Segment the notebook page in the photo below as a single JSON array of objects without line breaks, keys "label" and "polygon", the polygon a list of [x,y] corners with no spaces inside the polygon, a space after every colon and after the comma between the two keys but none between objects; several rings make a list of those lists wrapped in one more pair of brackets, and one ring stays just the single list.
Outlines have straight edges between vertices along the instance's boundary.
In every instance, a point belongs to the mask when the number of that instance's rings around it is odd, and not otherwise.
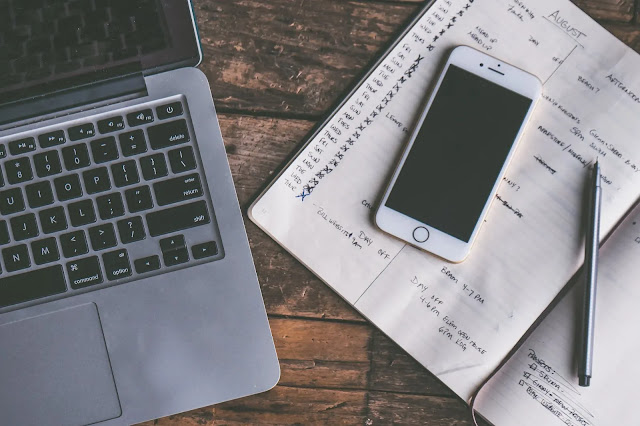
[{"label": "notebook page", "polygon": [[[575,272],[583,259],[581,227],[583,195],[591,162],[599,155],[604,174],[602,232],[609,230],[640,193],[640,145],[633,140],[640,130],[638,121],[640,82],[638,56],[567,1],[479,0],[438,0],[416,23],[358,89],[282,173],[250,210],[252,219],[310,269],[463,398],[467,400]],[[507,172],[470,256],[462,264],[451,264],[405,244],[374,227],[371,214],[391,174],[426,95],[450,49],[459,44],[471,45],[535,74],[544,82],[543,95]],[[416,182],[416,196],[420,196],[420,183]]]},{"label": "notebook page", "polygon": [[585,426],[630,424],[630,419],[637,418],[638,380],[640,376],[640,365],[637,361],[640,344],[634,327],[640,322],[640,310],[637,305],[640,298],[640,286],[637,281],[640,274],[640,208],[636,208],[600,251],[597,292],[593,375],[590,387],[579,387],[577,378],[578,348],[581,330],[582,300],[584,292],[584,279],[580,279],[572,290],[544,320],[509,361],[483,389],[478,396],[477,409],[495,425],[560,425]]}]

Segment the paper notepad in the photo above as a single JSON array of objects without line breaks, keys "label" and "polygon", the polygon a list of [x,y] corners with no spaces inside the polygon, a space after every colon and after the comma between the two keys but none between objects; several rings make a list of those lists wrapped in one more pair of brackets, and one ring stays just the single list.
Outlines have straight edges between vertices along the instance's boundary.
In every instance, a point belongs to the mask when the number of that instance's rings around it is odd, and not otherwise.
[{"label": "paper notepad", "polygon": [[[494,370],[580,267],[583,255],[583,207],[589,167],[597,156],[604,172],[601,234],[606,236],[640,195],[640,144],[635,141],[640,133],[640,57],[566,0],[437,0],[421,13],[369,73],[250,208],[252,220],[461,397],[467,401]],[[388,181],[428,92],[449,52],[457,45],[469,45],[534,74],[544,83],[542,96],[469,256],[462,264],[451,264],[408,245],[376,229],[371,214]],[[576,375],[568,372],[566,378],[577,383]],[[416,196],[420,196],[420,182],[416,182]]]}]

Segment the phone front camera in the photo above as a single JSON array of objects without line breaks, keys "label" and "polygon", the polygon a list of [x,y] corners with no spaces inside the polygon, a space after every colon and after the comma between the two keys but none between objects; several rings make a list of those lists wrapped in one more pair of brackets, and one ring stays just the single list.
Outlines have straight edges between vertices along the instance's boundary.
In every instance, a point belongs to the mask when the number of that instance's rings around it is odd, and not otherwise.
[{"label": "phone front camera", "polygon": [[483,67],[483,63],[481,63],[480,66]]}]

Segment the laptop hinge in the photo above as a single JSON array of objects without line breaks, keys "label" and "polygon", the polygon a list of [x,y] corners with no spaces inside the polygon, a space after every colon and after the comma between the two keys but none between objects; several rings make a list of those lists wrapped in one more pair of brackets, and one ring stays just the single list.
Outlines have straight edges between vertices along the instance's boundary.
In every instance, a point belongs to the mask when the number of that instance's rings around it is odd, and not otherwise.
[{"label": "laptop hinge", "polygon": [[118,99],[129,95],[138,94],[143,97],[148,94],[143,74],[137,73],[108,79],[63,90],[50,94],[8,103],[0,106],[0,126],[8,123],[19,122],[33,118],[65,111],[92,104],[101,103],[108,99]]}]

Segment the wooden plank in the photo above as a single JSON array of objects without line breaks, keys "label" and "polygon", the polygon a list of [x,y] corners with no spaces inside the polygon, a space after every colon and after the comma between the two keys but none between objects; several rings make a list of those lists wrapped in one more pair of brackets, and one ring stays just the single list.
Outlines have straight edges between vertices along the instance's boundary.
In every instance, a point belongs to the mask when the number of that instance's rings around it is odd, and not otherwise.
[{"label": "wooden plank", "polygon": [[267,2],[256,0],[227,0],[209,1],[202,0],[194,2],[205,55],[201,68],[209,78],[217,107],[244,111],[321,116],[337,100],[339,95],[348,87],[417,7],[415,3],[383,3],[319,0],[309,1],[271,0]]},{"label": "wooden plank", "polygon": [[371,370],[369,377],[368,389],[381,391],[431,395],[454,396],[455,394],[394,342],[380,331],[376,330],[372,335],[371,354]]},{"label": "wooden plank", "polygon": [[367,425],[391,424],[414,425],[447,426],[472,426],[472,422],[468,408],[460,400],[453,398],[413,395],[383,392],[369,392],[368,406],[369,410],[365,421]]},{"label": "wooden plank", "polygon": [[369,324],[352,324],[336,322],[290,319],[271,318],[270,322],[278,356],[281,362],[281,376],[280,385],[304,387],[318,387],[338,389],[356,389],[447,396],[456,396],[434,376],[412,358],[401,348],[382,333]]},{"label": "wooden plank", "polygon": [[366,409],[366,392],[360,391],[342,391],[319,389],[309,389],[278,386],[271,391],[254,397],[222,404],[214,408],[214,416],[223,423],[230,424],[237,422],[257,422],[261,424],[330,424],[334,425],[361,424],[363,415]]},{"label": "wooden plank", "polygon": [[148,426],[186,426],[197,425],[201,426],[249,424],[275,425],[327,424],[334,425],[361,425],[363,417],[366,411],[366,392],[360,391],[342,391],[322,389],[313,389],[278,386],[271,391],[214,406],[208,407],[142,424]]},{"label": "wooden plank", "polygon": [[637,24],[631,25],[609,24],[604,24],[605,28],[622,41],[637,52],[640,53],[640,26]]},{"label": "wooden plank", "polygon": [[259,189],[266,185],[274,176],[275,171],[279,170],[289,155],[294,153],[306,134],[311,130],[315,122],[304,120],[282,119],[236,115],[221,114],[218,116],[228,158],[240,204],[246,208]]},{"label": "wooden plank", "polygon": [[634,16],[634,0],[572,0],[572,2],[596,20],[602,20],[622,22],[630,22]]},{"label": "wooden plank", "polygon": [[371,340],[372,327],[366,324],[353,324],[325,321],[300,320],[271,318],[270,323],[278,356],[281,362],[281,378],[279,384],[302,387],[318,387],[338,389],[366,389],[370,365],[368,348]]},{"label": "wooden plank", "polygon": [[372,328],[366,324],[353,324],[329,321],[317,321],[293,319],[271,318],[270,323],[279,359],[307,360],[343,361],[369,363],[368,354],[368,349]]}]

